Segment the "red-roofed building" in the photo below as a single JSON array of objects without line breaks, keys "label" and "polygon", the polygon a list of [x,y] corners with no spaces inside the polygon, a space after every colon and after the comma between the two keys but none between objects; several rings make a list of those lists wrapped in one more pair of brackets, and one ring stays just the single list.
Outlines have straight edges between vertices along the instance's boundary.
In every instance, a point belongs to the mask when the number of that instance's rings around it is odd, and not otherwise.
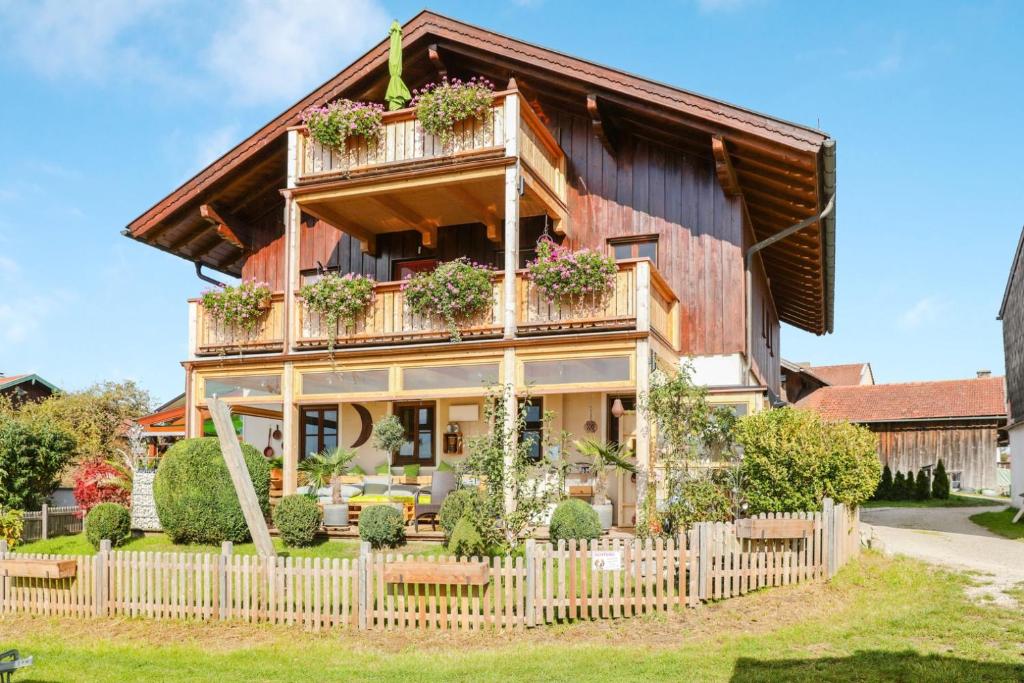
[{"label": "red-roofed building", "polygon": [[41,401],[47,398],[59,390],[56,386],[48,382],[35,374],[4,375],[0,372],[0,395],[8,397],[16,405],[28,401]]},{"label": "red-roofed building", "polygon": [[1007,420],[1004,377],[993,377],[982,371],[977,378],[956,380],[886,384],[863,384],[822,387],[798,401],[797,407],[815,410],[828,420],[844,420],[863,424],[879,435],[879,454],[883,464],[888,464],[893,471],[913,471],[935,464],[942,459],[955,485],[967,490],[996,489],[999,435]]},{"label": "red-roofed building", "polygon": [[875,383],[870,363],[852,363],[846,364],[815,366],[809,366],[808,370],[832,386],[871,385]]}]

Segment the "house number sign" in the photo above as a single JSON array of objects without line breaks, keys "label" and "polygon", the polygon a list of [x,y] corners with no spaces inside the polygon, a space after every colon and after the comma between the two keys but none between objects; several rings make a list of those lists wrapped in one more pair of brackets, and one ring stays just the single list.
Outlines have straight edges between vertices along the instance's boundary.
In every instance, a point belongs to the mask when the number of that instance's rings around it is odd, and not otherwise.
[{"label": "house number sign", "polygon": [[618,551],[593,551],[591,554],[592,569],[598,571],[618,571],[622,569],[622,554]]}]

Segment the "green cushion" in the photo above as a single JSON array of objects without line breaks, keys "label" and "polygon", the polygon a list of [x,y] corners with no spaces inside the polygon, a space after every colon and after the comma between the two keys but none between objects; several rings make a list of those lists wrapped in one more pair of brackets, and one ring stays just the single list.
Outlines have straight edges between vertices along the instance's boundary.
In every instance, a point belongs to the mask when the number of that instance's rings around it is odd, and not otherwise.
[{"label": "green cushion", "polygon": [[450,463],[446,461],[442,461],[435,471],[442,472],[452,472],[456,470]]},{"label": "green cushion", "polygon": [[390,475],[390,469],[387,463],[385,463],[380,465],[375,468],[375,473],[379,475]]},{"label": "green cushion", "polygon": [[[393,502],[410,503],[414,501],[414,496],[411,494],[392,494],[389,498],[386,494],[376,495],[365,495],[354,496],[348,499],[348,503],[359,505],[367,505],[371,504]],[[424,504],[431,502],[429,494],[424,494],[420,496],[419,503]]]},{"label": "green cushion", "polygon": [[349,474],[354,475],[361,476],[366,474],[366,471],[358,465],[353,465],[349,470]]},{"label": "green cushion", "polygon": [[418,477],[419,475],[421,466],[418,464],[413,464],[403,466],[404,474],[407,477]]}]

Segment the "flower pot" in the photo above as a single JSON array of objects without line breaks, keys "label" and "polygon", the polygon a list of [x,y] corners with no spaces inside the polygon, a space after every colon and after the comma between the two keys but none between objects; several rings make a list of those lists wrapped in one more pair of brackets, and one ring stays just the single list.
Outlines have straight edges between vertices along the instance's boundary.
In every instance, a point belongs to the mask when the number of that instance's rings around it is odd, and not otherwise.
[{"label": "flower pot", "polygon": [[323,525],[326,527],[333,527],[348,526],[349,522],[349,509],[347,504],[325,504],[323,507]]},{"label": "flower pot", "polygon": [[270,473],[270,479],[272,483],[281,484],[283,481],[283,468],[271,468]]},{"label": "flower pot", "polygon": [[610,529],[613,524],[614,515],[613,504],[609,501],[608,503],[597,505],[592,505],[592,508],[597,512],[600,522],[602,530]]}]

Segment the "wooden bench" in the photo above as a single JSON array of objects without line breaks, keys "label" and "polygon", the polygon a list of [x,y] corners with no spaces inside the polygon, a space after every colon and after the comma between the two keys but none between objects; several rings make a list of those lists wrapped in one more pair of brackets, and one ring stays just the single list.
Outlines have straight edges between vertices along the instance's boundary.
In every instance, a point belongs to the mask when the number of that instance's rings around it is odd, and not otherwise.
[{"label": "wooden bench", "polygon": [[0,560],[0,576],[4,576],[55,580],[75,577],[77,573],[77,560],[31,559],[21,559],[7,558]]},{"label": "wooden bench", "polygon": [[734,525],[736,537],[756,540],[777,539],[807,538],[814,532],[814,521],[802,519],[737,519]]},{"label": "wooden bench", "polygon": [[383,576],[385,583],[400,584],[422,584],[445,585],[483,586],[489,583],[487,564],[479,563],[439,562],[417,561],[405,561],[385,565]]}]

